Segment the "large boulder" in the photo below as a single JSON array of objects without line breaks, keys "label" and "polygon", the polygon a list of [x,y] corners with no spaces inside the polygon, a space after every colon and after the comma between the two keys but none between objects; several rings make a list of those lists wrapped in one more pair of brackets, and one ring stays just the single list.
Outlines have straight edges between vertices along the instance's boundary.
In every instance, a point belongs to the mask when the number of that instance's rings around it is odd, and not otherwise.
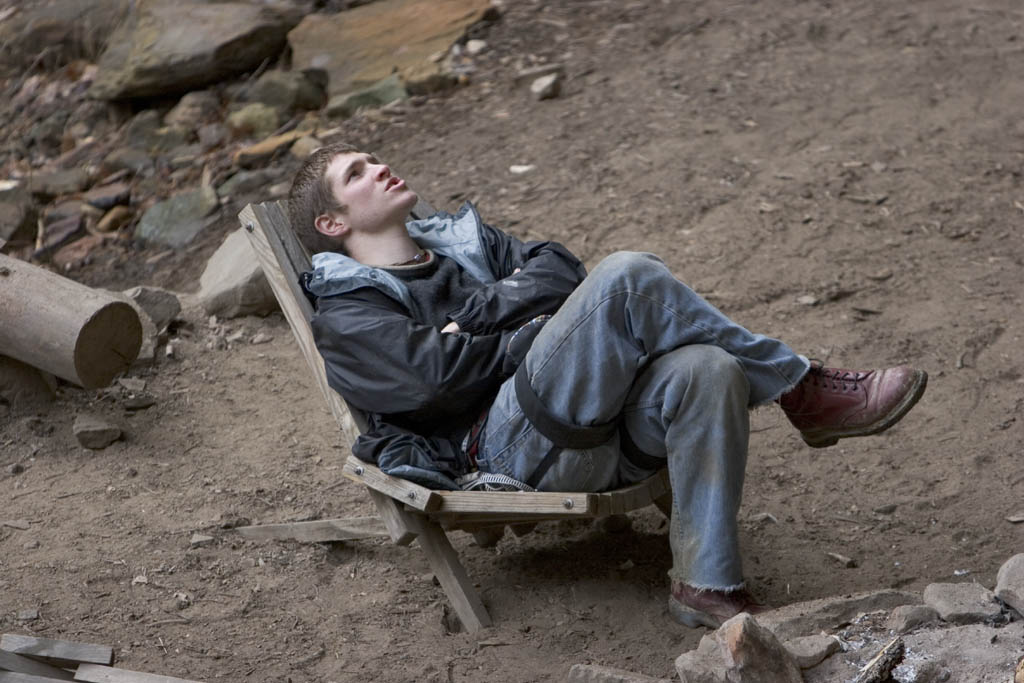
[{"label": "large boulder", "polygon": [[[44,3],[22,2],[4,3],[4,8],[13,7],[19,10],[0,23],[0,43],[5,47],[0,52],[0,75],[21,74],[32,65],[53,69],[77,59],[94,60],[116,26],[127,14],[132,0],[51,0]],[[47,47],[45,54],[40,51]]]},{"label": "large boulder", "polygon": [[404,82],[413,90],[442,76],[442,67],[433,57],[448,50],[464,33],[468,27],[484,18],[490,8],[490,0],[380,0],[336,14],[309,14],[287,36],[293,52],[293,67],[300,69],[312,67],[326,70],[329,76],[328,95],[338,95],[365,88],[397,71]]},{"label": "large boulder", "polygon": [[110,38],[108,46],[98,61],[99,70],[89,95],[101,99],[120,99],[184,93],[237,75],[257,67],[264,59],[276,57],[285,46],[287,31],[293,27],[298,17],[294,14],[253,3],[227,2],[210,4],[197,2],[162,2],[158,0],[139,0],[136,8]]},{"label": "large boulder", "polygon": [[209,260],[200,280],[199,300],[208,314],[224,318],[231,318],[250,314],[265,315],[278,309],[278,305],[268,282],[243,230],[240,228],[230,234]]}]

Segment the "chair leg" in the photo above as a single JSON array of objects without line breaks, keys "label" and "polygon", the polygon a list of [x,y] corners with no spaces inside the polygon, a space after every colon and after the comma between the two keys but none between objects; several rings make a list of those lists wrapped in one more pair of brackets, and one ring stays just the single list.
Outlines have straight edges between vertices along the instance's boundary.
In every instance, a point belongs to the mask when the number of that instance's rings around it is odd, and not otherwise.
[{"label": "chair leg", "polygon": [[416,539],[417,531],[409,523],[409,515],[398,505],[394,499],[376,490],[367,488],[368,493],[378,509],[379,514],[394,543],[401,546],[408,546]]},{"label": "chair leg", "polygon": [[667,518],[671,518],[673,500],[671,491],[653,500],[654,503],[665,516]]},{"label": "chair leg", "polygon": [[473,586],[445,532],[438,523],[420,515],[403,512],[403,516],[410,518],[410,525],[416,530],[420,544],[427,556],[433,571],[467,632],[474,633],[492,624],[491,619]]}]

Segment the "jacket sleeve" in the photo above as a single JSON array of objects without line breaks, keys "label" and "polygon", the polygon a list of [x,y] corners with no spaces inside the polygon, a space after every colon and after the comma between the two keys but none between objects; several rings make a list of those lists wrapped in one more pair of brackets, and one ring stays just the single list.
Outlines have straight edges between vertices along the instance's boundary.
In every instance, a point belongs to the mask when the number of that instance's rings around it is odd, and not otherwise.
[{"label": "jacket sleeve", "polygon": [[367,289],[319,300],[319,312],[311,323],[316,344],[323,358],[329,385],[358,407],[369,412],[389,414],[416,412],[418,419],[432,420],[458,416],[477,410],[497,389],[505,377],[501,372],[508,333],[478,335],[442,333],[432,326],[417,323],[397,304],[378,292]]},{"label": "jacket sleeve", "polygon": [[586,276],[586,270],[580,261],[561,244],[549,241],[524,243],[488,225],[481,225],[481,236],[497,280],[475,292],[469,297],[461,308],[449,312],[448,318],[457,323],[462,331],[475,335],[487,334],[502,330],[514,329],[538,315],[553,314]]}]

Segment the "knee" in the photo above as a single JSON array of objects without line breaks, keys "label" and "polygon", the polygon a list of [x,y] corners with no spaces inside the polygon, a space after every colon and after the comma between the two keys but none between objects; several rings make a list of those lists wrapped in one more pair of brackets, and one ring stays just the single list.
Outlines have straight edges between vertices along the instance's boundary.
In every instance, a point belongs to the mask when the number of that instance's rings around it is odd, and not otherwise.
[{"label": "knee", "polygon": [[656,273],[661,274],[668,274],[668,269],[658,257],[652,254],[642,252],[620,251],[611,254],[603,259],[592,271],[591,276],[598,277],[610,277],[630,279]]},{"label": "knee", "polygon": [[719,347],[706,345],[683,346],[688,356],[686,366],[688,367],[692,382],[701,387],[701,391],[714,395],[740,400],[746,405],[749,395],[749,382],[742,365],[737,358]]}]

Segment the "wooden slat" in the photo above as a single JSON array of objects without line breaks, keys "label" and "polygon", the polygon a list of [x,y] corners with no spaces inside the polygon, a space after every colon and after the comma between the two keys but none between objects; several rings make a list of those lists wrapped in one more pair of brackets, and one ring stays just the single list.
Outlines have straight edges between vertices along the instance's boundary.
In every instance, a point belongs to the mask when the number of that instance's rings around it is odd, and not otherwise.
[{"label": "wooden slat", "polygon": [[438,491],[434,493],[442,500],[436,511],[440,513],[469,513],[498,514],[505,513],[514,517],[524,513],[533,514],[555,515],[567,517],[593,516],[597,494],[570,492],[566,493],[544,492],[533,493],[519,492],[462,492]]},{"label": "wooden slat", "polygon": [[64,679],[58,679],[15,672],[4,671],[0,670],[0,683],[51,683]]},{"label": "wooden slat", "polygon": [[110,665],[113,661],[113,649],[109,646],[63,640],[51,639],[15,634],[3,634],[0,638],[0,650],[42,659],[53,665],[72,668],[81,663],[88,663]]},{"label": "wooden slat", "polygon": [[200,683],[193,680],[149,673],[131,671],[123,669],[91,664],[84,664],[78,667],[73,680],[91,683]]},{"label": "wooden slat", "polygon": [[238,527],[234,530],[245,538],[255,540],[270,540],[287,539],[305,542],[333,542],[385,536],[390,535],[380,517],[359,517],[274,524],[268,524]]},{"label": "wooden slat", "polygon": [[426,512],[437,510],[441,505],[441,499],[437,496],[442,492],[435,491],[406,480],[384,474],[380,469],[373,465],[361,461],[350,455],[343,466],[342,474],[351,480],[358,482],[387,495],[414,509]]},{"label": "wooden slat", "polygon": [[72,680],[73,676],[69,671],[38,661],[22,655],[0,650],[0,670],[26,674],[61,680]]},{"label": "wooden slat", "polygon": [[468,632],[472,634],[492,624],[491,619],[444,531],[439,525],[419,515],[409,514],[410,522],[417,531],[419,543],[427,556],[434,573],[457,615]]},{"label": "wooden slat", "polygon": [[367,488],[367,492],[376,505],[378,512],[394,543],[400,546],[408,546],[416,537],[416,532],[413,525],[409,523],[410,515],[404,512],[392,497],[371,488]]},{"label": "wooden slat", "polygon": [[[287,214],[280,202],[246,206],[239,215],[254,252],[294,334],[309,368],[315,378],[332,414],[341,427],[349,443],[353,443],[360,431],[360,425],[340,396],[328,384],[322,358],[316,348],[309,322],[313,315],[313,308],[303,293],[298,281],[299,273],[308,268],[308,261],[288,226]],[[299,262],[294,264],[288,253]]]}]

